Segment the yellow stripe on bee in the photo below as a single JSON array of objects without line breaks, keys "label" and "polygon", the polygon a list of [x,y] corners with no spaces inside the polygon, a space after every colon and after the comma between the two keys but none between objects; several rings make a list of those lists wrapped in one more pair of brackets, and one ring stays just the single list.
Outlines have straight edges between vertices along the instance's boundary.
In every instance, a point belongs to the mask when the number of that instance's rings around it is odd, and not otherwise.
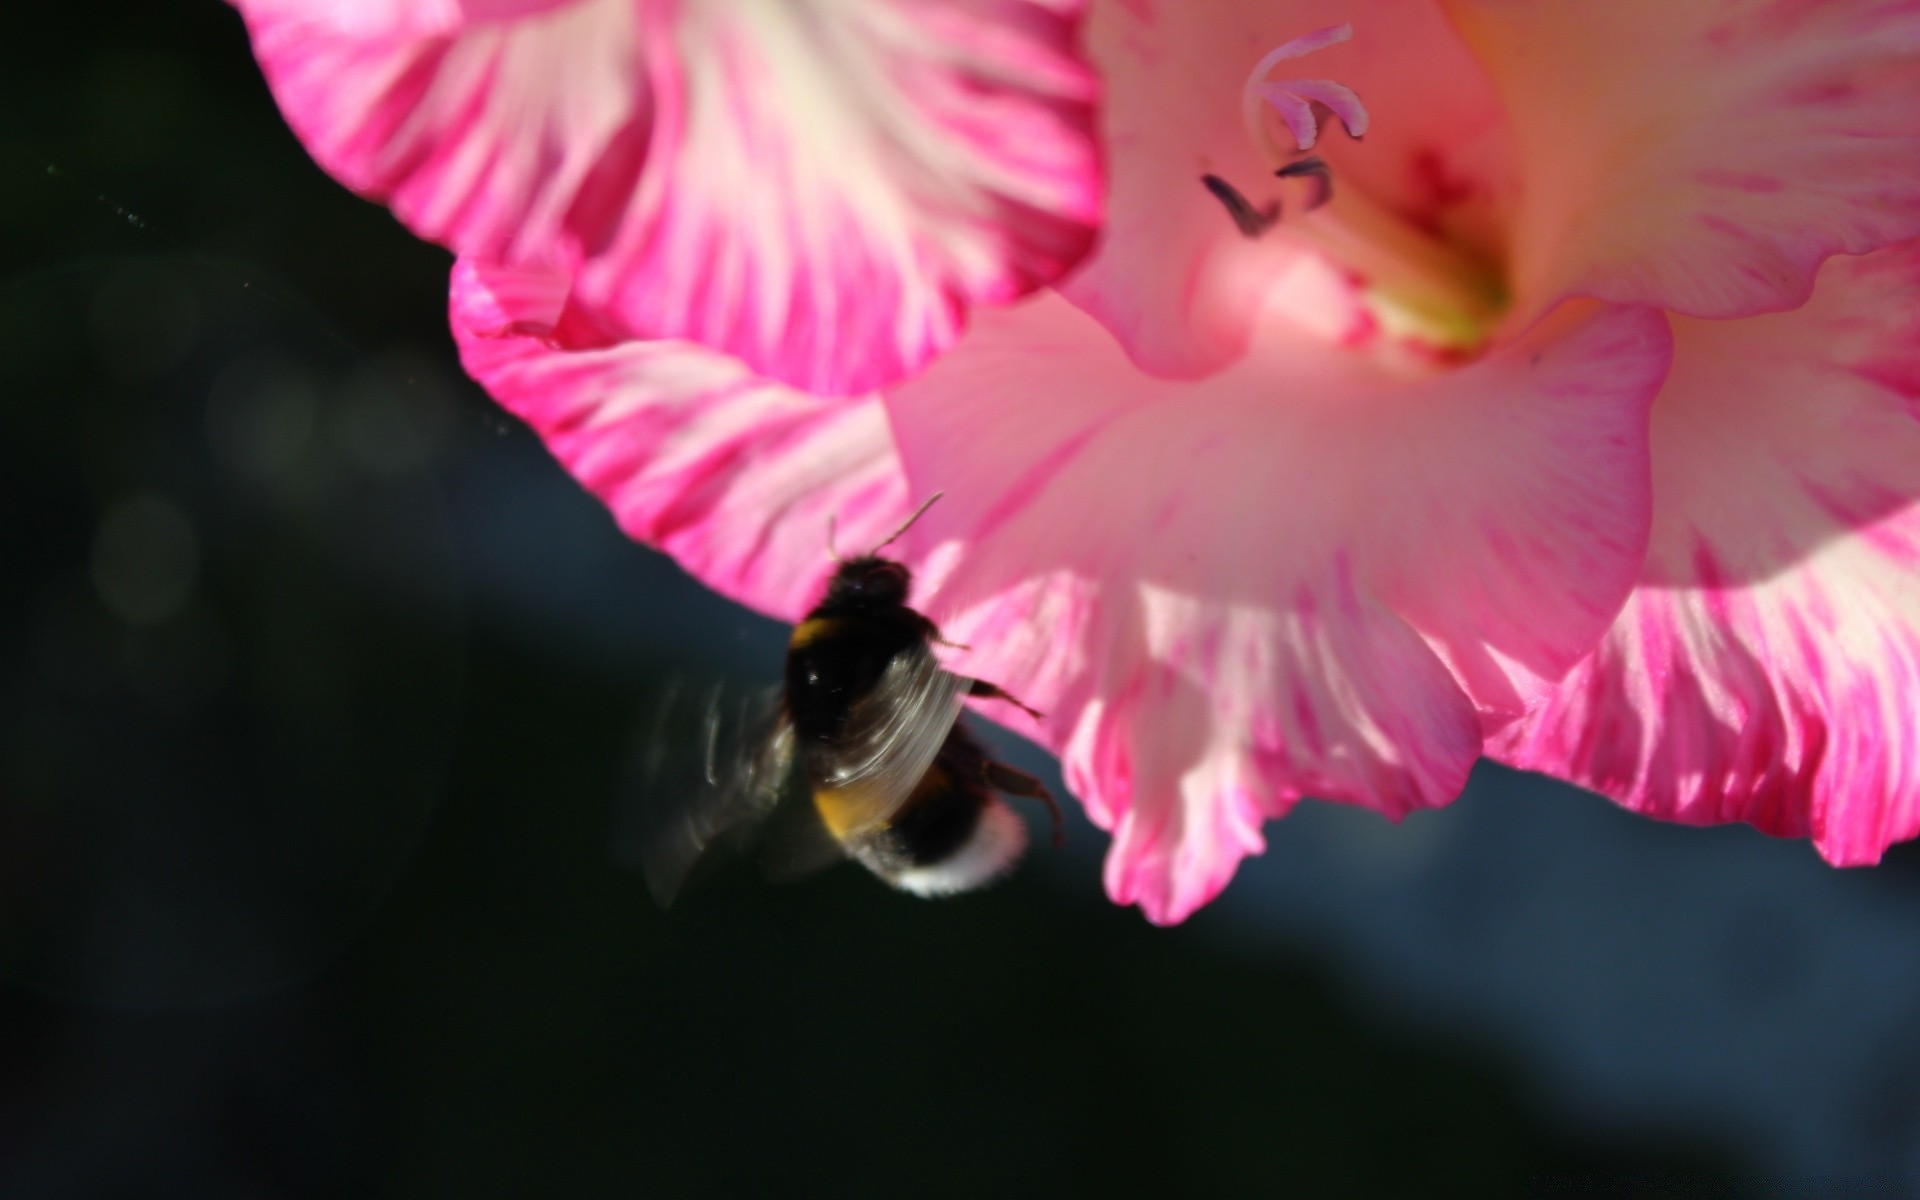
[{"label": "yellow stripe on bee", "polygon": [[816,788],[812,794],[814,805],[828,831],[838,840],[886,829],[897,811],[924,795],[946,789],[952,783],[946,771],[937,765],[930,768],[917,783],[905,802],[884,807],[886,796],[874,788],[870,782],[838,787]]},{"label": "yellow stripe on bee", "polygon": [[790,639],[789,650],[799,650],[812,643],[831,635],[842,622],[832,618],[814,618],[804,621],[795,628]]},{"label": "yellow stripe on bee", "polygon": [[813,792],[814,805],[829,833],[837,839],[843,840],[855,832],[864,832],[873,827],[874,798],[870,789],[856,786],[845,788],[820,788]]}]

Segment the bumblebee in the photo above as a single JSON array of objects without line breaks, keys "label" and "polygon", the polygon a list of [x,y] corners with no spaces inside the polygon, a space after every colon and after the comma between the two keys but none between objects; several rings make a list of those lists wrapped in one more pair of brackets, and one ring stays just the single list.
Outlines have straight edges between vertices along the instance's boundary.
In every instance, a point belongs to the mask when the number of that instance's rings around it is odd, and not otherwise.
[{"label": "bumblebee", "polygon": [[[886,540],[858,558],[840,559],[821,600],[791,633],[782,687],[770,709],[759,717],[710,702],[700,747],[705,795],[646,838],[641,861],[657,900],[668,903],[694,863],[714,841],[763,827],[793,793],[804,790],[806,824],[832,857],[852,857],[893,887],[929,898],[973,890],[1005,874],[1026,849],[1025,825],[995,792],[1039,800],[1052,815],[1056,845],[1062,836],[1060,808],[1040,781],[993,759],[958,720],[968,696],[999,700],[1040,715],[995,684],[947,672],[933,652],[945,642],[933,621],[907,605],[912,579],[907,566],[878,553],[905,533],[937,499],[935,494]],[[781,874],[812,866],[789,822]]]}]

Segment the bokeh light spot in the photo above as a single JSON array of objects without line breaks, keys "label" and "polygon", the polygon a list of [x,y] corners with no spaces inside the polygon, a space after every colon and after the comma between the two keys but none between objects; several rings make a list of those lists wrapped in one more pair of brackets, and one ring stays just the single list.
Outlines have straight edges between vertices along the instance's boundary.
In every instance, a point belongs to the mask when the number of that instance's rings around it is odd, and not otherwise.
[{"label": "bokeh light spot", "polygon": [[191,595],[200,562],[199,542],[185,513],[167,497],[155,492],[139,492],[123,498],[108,510],[97,526],[91,549],[91,578],[102,602],[125,622],[139,626],[152,625],[175,614]]}]

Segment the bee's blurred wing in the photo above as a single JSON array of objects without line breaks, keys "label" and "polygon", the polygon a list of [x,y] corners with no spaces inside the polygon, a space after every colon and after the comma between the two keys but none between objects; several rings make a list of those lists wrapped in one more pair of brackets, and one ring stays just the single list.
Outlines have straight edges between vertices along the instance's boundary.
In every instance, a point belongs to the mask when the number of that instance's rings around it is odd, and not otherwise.
[{"label": "bee's blurred wing", "polygon": [[791,778],[795,740],[777,689],[742,689],[718,683],[696,688],[677,683],[665,690],[640,723],[634,757],[633,781],[616,815],[616,855],[641,870],[656,901],[664,908],[672,902],[694,867],[715,844],[748,837],[775,810]]},{"label": "bee's blurred wing", "polygon": [[851,708],[843,737],[835,744],[833,758],[821,781],[832,794],[833,822],[841,838],[860,836],[884,824],[901,808],[934,761],[963,707],[969,681],[945,670],[923,644],[895,656],[873,690]]},{"label": "bee's blurred wing", "polygon": [[830,833],[808,795],[789,790],[761,829],[756,857],[760,868],[772,883],[790,883],[804,879],[847,860],[847,848]]}]

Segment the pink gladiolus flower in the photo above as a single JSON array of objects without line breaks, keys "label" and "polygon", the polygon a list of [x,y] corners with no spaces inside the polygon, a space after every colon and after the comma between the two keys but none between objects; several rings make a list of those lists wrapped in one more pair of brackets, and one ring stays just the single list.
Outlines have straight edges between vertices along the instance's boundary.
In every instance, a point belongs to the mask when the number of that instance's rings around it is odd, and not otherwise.
[{"label": "pink gladiolus flower", "polygon": [[958,337],[970,306],[1007,303],[1055,279],[1085,255],[1099,220],[1100,190],[1092,126],[1095,79],[1073,45],[1085,0],[233,0],[245,18],[262,68],[287,119],[322,166],[358,192],[387,203],[413,231],[480,260],[565,274],[583,327],[547,332],[561,346],[596,337],[686,338],[728,353],[764,375],[821,394],[855,394],[911,376]]},{"label": "pink gladiolus flower", "polygon": [[848,546],[876,538],[934,489],[947,494],[904,543],[922,607],[959,643],[955,668],[998,681],[1048,714],[1041,722],[993,711],[1062,754],[1069,784],[1112,839],[1106,885],[1156,922],[1178,921],[1215,895],[1274,818],[1306,795],[1361,804],[1391,816],[1451,801],[1482,752],[1589,784],[1640,812],[1693,823],[1737,820],[1811,839],[1834,862],[1865,862],[1920,828],[1920,743],[1906,704],[1920,680],[1920,114],[1920,4],[1912,0],[1178,0],[1112,0],[1094,7],[1086,45],[1106,84],[1101,123],[1111,181],[1100,249],[1058,292],[987,314],[924,376],[867,396],[826,404],[716,339],[621,341],[575,267],[469,254],[454,270],[452,324],[468,371],[534,428],[623,525],[729,596],[789,620],[807,609],[829,570],[822,538],[833,515]]}]

